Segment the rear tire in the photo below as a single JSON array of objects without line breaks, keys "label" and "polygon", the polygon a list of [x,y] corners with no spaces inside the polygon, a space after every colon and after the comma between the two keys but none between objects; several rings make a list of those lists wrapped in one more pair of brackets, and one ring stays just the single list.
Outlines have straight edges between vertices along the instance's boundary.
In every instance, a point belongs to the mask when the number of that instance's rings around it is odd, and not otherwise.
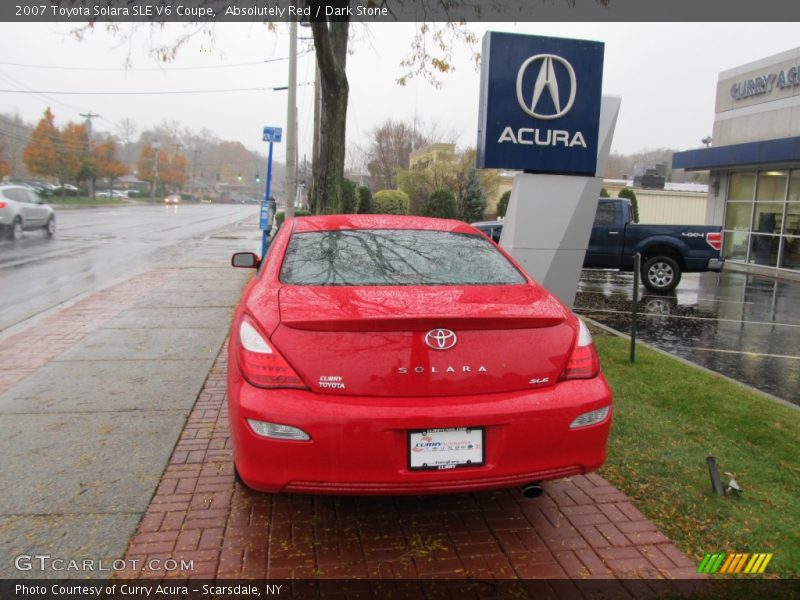
[{"label": "rear tire", "polygon": [[54,216],[51,216],[48,221],[45,227],[48,237],[54,237],[56,230],[56,225]]},{"label": "rear tire", "polygon": [[649,290],[658,293],[668,292],[674,289],[680,282],[682,273],[679,264],[673,258],[666,256],[656,256],[647,260],[642,267],[641,274],[642,281],[645,287]]},{"label": "rear tire", "polygon": [[8,234],[9,239],[16,241],[21,241],[23,234],[23,227],[21,219],[17,218],[13,223],[10,228]]}]

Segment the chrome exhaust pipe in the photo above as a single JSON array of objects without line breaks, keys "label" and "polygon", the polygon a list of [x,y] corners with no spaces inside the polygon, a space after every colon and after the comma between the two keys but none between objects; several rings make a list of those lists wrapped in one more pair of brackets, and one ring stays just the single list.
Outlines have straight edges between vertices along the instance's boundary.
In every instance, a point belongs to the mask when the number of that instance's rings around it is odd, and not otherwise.
[{"label": "chrome exhaust pipe", "polygon": [[521,489],[522,494],[525,498],[532,499],[539,497],[543,494],[543,489],[540,484],[540,482],[533,482],[528,484],[523,485]]}]

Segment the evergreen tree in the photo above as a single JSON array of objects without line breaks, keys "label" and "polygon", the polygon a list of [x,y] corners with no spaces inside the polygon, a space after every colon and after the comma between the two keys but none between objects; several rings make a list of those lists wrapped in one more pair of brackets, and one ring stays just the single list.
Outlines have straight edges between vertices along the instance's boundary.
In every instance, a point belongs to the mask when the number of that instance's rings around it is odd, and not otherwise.
[{"label": "evergreen tree", "polygon": [[375,208],[371,192],[366,186],[361,186],[357,188],[358,199],[359,197],[358,206],[358,214],[375,214]]},{"label": "evergreen tree", "polygon": [[357,212],[359,199],[356,193],[356,184],[352,181],[348,179],[343,179],[341,183],[341,205],[343,214],[356,214]]},{"label": "evergreen tree", "polygon": [[618,198],[625,198],[630,200],[632,209],[632,221],[638,224],[639,220],[638,201],[635,193],[633,189],[628,187],[624,187],[618,194]]},{"label": "evergreen tree", "polygon": [[511,192],[512,191],[508,190],[503,193],[497,204],[497,217],[505,217],[507,211],[508,205],[510,198]]},{"label": "evergreen tree", "polygon": [[479,180],[477,169],[471,168],[469,172],[467,187],[463,199],[463,209],[462,220],[469,223],[482,220],[487,204],[486,198]]}]

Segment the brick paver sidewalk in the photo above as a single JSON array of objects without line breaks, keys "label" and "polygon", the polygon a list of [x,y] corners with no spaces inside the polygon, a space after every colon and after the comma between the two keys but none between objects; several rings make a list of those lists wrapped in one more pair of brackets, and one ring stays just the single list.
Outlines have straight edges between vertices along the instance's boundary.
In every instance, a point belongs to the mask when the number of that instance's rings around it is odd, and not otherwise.
[{"label": "brick paver sidewalk", "polygon": [[[634,594],[678,586],[698,577],[694,563],[681,552],[614,487],[596,473],[543,484],[544,496],[530,501],[515,490],[438,496],[348,497],[256,494],[234,483],[225,393],[226,379],[225,352],[223,348],[197,402],[149,508],[125,555],[144,566],[151,559],[194,560],[194,571],[169,575],[196,578],[455,578],[494,579],[517,578],[623,579],[623,588]],[[167,573],[142,569],[136,572],[117,573],[120,578],[159,578]]]}]

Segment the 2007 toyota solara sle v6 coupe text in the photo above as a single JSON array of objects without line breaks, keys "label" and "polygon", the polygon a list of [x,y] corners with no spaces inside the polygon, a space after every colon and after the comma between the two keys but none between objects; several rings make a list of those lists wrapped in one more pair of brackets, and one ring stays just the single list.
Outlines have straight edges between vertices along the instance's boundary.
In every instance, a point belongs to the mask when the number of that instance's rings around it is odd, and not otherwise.
[{"label": "2007 toyota solara sle v6 coupe text", "polygon": [[258,268],[235,315],[229,344],[228,399],[237,475],[249,487],[259,491],[349,494],[410,494],[455,492],[522,486],[536,493],[538,482],[592,471],[604,463],[611,418],[612,394],[601,372],[591,335],[583,322],[546,290],[534,282],[504,250],[470,225],[451,220],[373,215],[342,215],[287,219],[273,239],[263,264],[253,253],[236,253],[232,265]]}]

